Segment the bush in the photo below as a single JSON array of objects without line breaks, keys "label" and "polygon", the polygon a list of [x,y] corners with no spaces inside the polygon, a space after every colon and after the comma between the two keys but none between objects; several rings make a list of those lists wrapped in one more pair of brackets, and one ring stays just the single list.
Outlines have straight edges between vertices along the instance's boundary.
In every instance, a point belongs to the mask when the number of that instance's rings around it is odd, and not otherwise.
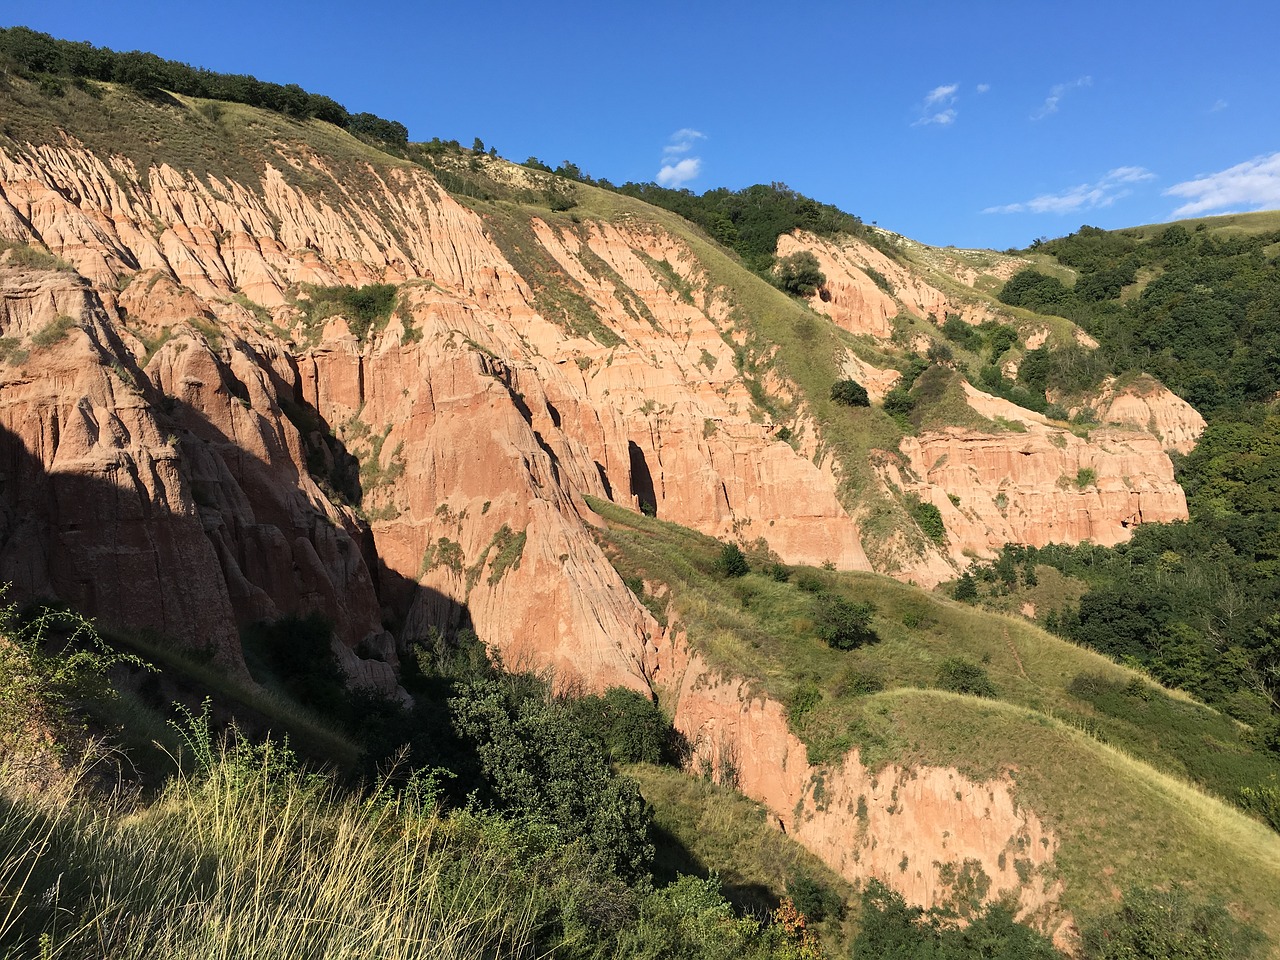
[{"label": "bush", "polygon": [[779,260],[775,269],[778,286],[786,292],[803,297],[810,297],[825,284],[826,278],[821,271],[816,255],[808,251],[800,251]]},{"label": "bush", "polygon": [[611,761],[618,763],[643,763],[659,764],[672,759],[673,729],[655,703],[641,693],[624,687],[612,687],[603,696],[591,695],[567,701],[566,709],[578,728],[584,735],[597,742]]},{"label": "bush", "polygon": [[808,593],[821,593],[829,587],[829,579],[814,570],[802,569],[795,576],[795,584],[801,590]]},{"label": "bush", "polygon": [[789,567],[781,563],[774,561],[765,565],[762,571],[765,575],[776,582],[785,583],[789,581],[792,572]]},{"label": "bush", "polygon": [[736,544],[731,543],[723,546],[714,564],[715,571],[726,577],[735,578],[744,576],[751,570],[743,552]]},{"label": "bush", "polygon": [[875,641],[879,638],[870,627],[871,618],[875,610],[874,605],[868,602],[852,602],[834,594],[825,593],[818,596],[814,618],[819,636],[832,648],[848,651]]},{"label": "bush", "polygon": [[977,600],[979,596],[976,581],[970,572],[966,571],[957,581],[953,591],[953,598],[962,602],[972,602]]},{"label": "bush", "polygon": [[478,680],[462,686],[448,702],[455,730],[474,751],[482,778],[481,798],[527,823],[542,824],[554,831],[558,844],[582,843],[588,868],[613,873],[628,881],[648,872],[655,852],[649,838],[652,814],[634,782],[612,774],[603,754],[562,704],[547,699],[545,685],[531,677],[515,675],[502,680]]},{"label": "bush", "polygon": [[981,957],[997,960],[1060,960],[1061,956],[1049,940],[1028,927],[1015,921],[1011,909],[991,903],[980,916],[971,917],[967,926],[956,925],[954,915],[937,908],[927,910],[907,905],[903,897],[877,880],[869,880],[861,894],[860,930],[851,950],[853,960],[911,959],[952,960]]},{"label": "bush", "polygon": [[867,407],[871,404],[866,390],[862,385],[851,379],[846,379],[833,383],[831,390],[831,400],[842,405]]},{"label": "bush", "polygon": [[946,540],[946,529],[939,509],[934,504],[921,501],[917,496],[913,496],[908,499],[908,504],[911,515],[922,531],[933,541],[938,544],[944,544]]},{"label": "bush", "polygon": [[71,317],[64,315],[59,315],[52,321],[30,336],[32,345],[37,348],[46,348],[63,340],[76,325],[76,321]]},{"label": "bush", "polygon": [[895,416],[908,416],[914,407],[915,402],[908,391],[900,385],[895,387],[886,394],[883,401],[883,408],[886,413]]},{"label": "bush", "polygon": [[799,872],[786,883],[786,892],[796,908],[808,921],[819,922],[829,917],[843,920],[847,906],[835,891],[803,872]]},{"label": "bush", "polygon": [[997,696],[996,690],[985,669],[981,666],[965,658],[957,657],[945,660],[940,667],[937,678],[938,686],[943,690],[975,696],[993,698]]}]

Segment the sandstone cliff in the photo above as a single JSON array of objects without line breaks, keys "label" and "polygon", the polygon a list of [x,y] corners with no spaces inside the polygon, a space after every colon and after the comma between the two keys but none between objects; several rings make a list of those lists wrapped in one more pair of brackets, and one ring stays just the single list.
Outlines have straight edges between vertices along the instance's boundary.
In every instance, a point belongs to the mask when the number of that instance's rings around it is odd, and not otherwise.
[{"label": "sandstone cliff", "polygon": [[[111,620],[234,651],[237,624],[316,609],[335,620],[353,672],[387,687],[396,655],[382,622],[398,626],[402,642],[438,626],[468,625],[511,658],[545,663],[592,682],[645,686],[652,658],[652,622],[601,556],[579,508],[582,493],[616,500],[724,539],[765,543],[785,561],[870,570],[860,509],[803,406],[793,418],[800,437],[786,444],[739,369],[743,335],[733,292],[713,279],[686,238],[642,214],[573,218],[458,204],[421,167],[365,158],[337,173],[329,159],[294,146],[250,183],[96,155],[71,141],[55,145],[0,144],[0,236],[50,250],[75,271],[7,271],[1,334],[17,346],[0,373],[0,394],[16,451],[44,465],[45,480],[91,472],[151,537],[182,543],[182,563],[154,563],[148,591],[126,589],[138,576],[123,566],[117,587],[68,587],[28,557],[45,534],[7,543],[2,554],[24,589],[67,597]],[[1180,501],[1162,454],[1139,435],[1099,444],[1033,424],[1025,435],[907,437],[898,451],[875,454],[883,497],[905,488],[939,505],[949,528],[948,556],[897,533],[874,545],[880,568],[929,585],[1007,539],[1118,541],[1134,521],[1178,517]],[[887,318],[903,309],[926,316],[975,311],[864,242],[820,245],[833,296],[813,304],[850,330],[888,336]],[[338,318],[308,321],[306,285],[398,283],[398,308],[388,324],[365,331]],[[125,429],[82,434],[57,460],[45,439],[52,410],[88,407]],[[73,521],[58,502],[22,508],[44,525],[101,527],[111,514],[96,497],[83,497]],[[110,569],[109,549],[64,537],[68,568]],[[203,618],[151,609],[188,583],[199,583]],[[898,375],[847,353],[844,367],[882,396]],[[81,322],[63,344],[33,350],[31,337],[64,314]],[[1093,469],[1097,488],[1078,493],[1059,481]],[[795,387],[770,373],[771,391],[794,398]],[[143,479],[121,487],[103,463]],[[895,292],[891,298],[865,271],[870,268]]]}]

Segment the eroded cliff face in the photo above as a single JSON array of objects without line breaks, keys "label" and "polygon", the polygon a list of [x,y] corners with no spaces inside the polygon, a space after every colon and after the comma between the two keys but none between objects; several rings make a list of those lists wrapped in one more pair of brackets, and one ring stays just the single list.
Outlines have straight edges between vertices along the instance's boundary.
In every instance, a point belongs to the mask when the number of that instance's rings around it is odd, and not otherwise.
[{"label": "eroded cliff face", "polygon": [[971,552],[989,557],[1009,542],[1041,546],[1053,542],[1073,543],[1088,540],[1108,547],[1129,539],[1134,526],[1146,522],[1169,522],[1187,518],[1185,495],[1174,478],[1172,465],[1156,436],[1129,428],[1112,426],[1089,429],[1087,439],[1036,414],[964,384],[970,406],[983,415],[1018,427],[996,435],[961,429],[928,432],[902,440],[901,451],[908,461],[905,469],[886,459],[883,468],[891,481],[937,507],[946,526],[950,551],[959,564]]},{"label": "eroded cliff face", "polygon": [[[824,287],[809,298],[810,306],[850,332],[887,340],[893,333],[892,319],[903,312],[942,324],[948,314],[955,314],[968,323],[975,324],[996,318],[996,313],[982,300],[946,292],[924,277],[865,241],[854,237],[822,238],[803,231],[779,237],[778,256],[787,256],[806,249],[814,254],[826,279]],[[949,266],[966,279],[977,279],[973,270],[964,268],[957,262]]]},{"label": "eroded cliff face", "polygon": [[[199,528],[221,646],[234,647],[234,623],[319,608],[335,619],[348,648],[362,647],[374,663],[395,660],[378,621],[402,618],[407,636],[466,621],[513,662],[532,660],[597,684],[644,686],[652,622],[601,555],[583,521],[582,494],[618,500],[721,537],[766,541],[785,560],[868,569],[858,526],[836,497],[834,477],[775,436],[738,374],[725,297],[711,286],[683,241],[648,223],[534,222],[515,240],[450,198],[421,170],[407,166],[373,172],[358,200],[334,206],[297,188],[273,166],[252,186],[160,168],[145,171],[65,145],[0,152],[0,227],[9,239],[43,245],[75,266],[100,304],[95,321],[115,339],[80,368],[108,381],[113,363],[142,376],[138,407],[156,423],[150,435],[133,432],[133,458],[171,463],[184,483],[164,490],[164,526],[180,515]],[[387,328],[361,340],[339,317],[316,329],[292,303],[301,284],[402,283],[398,312]],[[49,352],[29,349],[31,335],[61,312],[46,306],[37,318],[16,290],[1,334],[23,344],[27,358],[4,369],[4,402],[30,405],[18,381],[50,383]],[[349,452],[361,459],[358,496],[367,524],[315,481]],[[122,623],[162,628],[176,618],[142,618],[96,600],[88,607]],[[505,251],[535,245],[542,272],[534,283],[512,264]],[[90,387],[62,379],[49,390],[62,403],[77,404]],[[156,593],[178,593],[191,578],[168,581],[162,564]],[[188,618],[180,638],[204,628],[210,618]],[[14,433],[23,450],[37,444],[29,428]],[[322,159],[311,157],[311,176],[327,173]]]},{"label": "eroded cliff face", "polygon": [[1142,430],[1159,438],[1164,449],[1186,454],[1194,448],[1206,425],[1204,418],[1191,406],[1153,378],[1142,376],[1133,381],[1122,385],[1110,377],[1089,404],[1100,424],[1119,424]]},{"label": "eroded cliff face", "polygon": [[1013,897],[1021,915],[1052,931],[1070,922],[1057,903],[1062,888],[1051,877],[1058,841],[1033,812],[1017,804],[1014,783],[1007,777],[976,783],[954,769],[923,766],[904,768],[891,763],[876,771],[863,766],[857,749],[832,766],[810,766],[804,744],[790,732],[782,705],[759,694],[745,681],[721,676],[688,648],[678,629],[665,642],[654,678],[671,693],[675,724],[693,746],[692,766],[736,787],[768,808],[780,828],[822,858],[831,868],[853,882],[873,878],[900,892],[909,903],[966,910],[975,904]]},{"label": "eroded cliff face", "polygon": [[[396,658],[385,620],[411,639],[436,626],[469,625],[513,662],[536,661],[597,684],[645,686],[653,655],[652,623],[592,540],[583,494],[615,500],[721,538],[766,543],[785,561],[870,570],[857,511],[841,500],[839,472],[803,407],[790,445],[754,401],[736,365],[744,335],[733,323],[730,292],[714,285],[686,242],[654,222],[630,214],[609,222],[537,215],[518,223],[495,209],[462,207],[420,168],[388,162],[336,175],[327,159],[293,148],[252,184],[96,156],[69,141],[59,146],[0,146],[0,236],[50,249],[78,271],[6,271],[1,335],[16,345],[0,374],[0,394],[16,446],[50,475],[88,471],[90,462],[122,461],[141,529],[173,530],[188,565],[160,563],[142,600],[123,600],[136,574],[123,572],[120,588],[66,587],[32,560],[6,560],[30,571],[19,582],[82,602],[111,620],[233,649],[236,624],[319,609],[336,621],[352,670],[386,687]],[[949,555],[903,541],[876,545],[881,568],[928,585],[1007,540],[1117,542],[1133,522],[1186,515],[1162,454],[1139,436],[1078,438],[1032,421],[1025,434],[921,436],[875,456],[885,488],[914,491],[944,511]],[[829,242],[803,236],[781,240],[815,248],[829,277],[830,299],[813,303],[847,329],[888,337],[888,318],[903,308],[926,317],[986,309],[949,295],[862,241]],[[398,283],[399,306],[385,328],[355,334],[343,317],[308,322],[305,285]],[[85,434],[57,458],[47,411],[88,405],[129,427]],[[141,611],[200,582],[207,617]],[[844,367],[880,398],[898,376],[849,354]],[[34,348],[32,337],[65,314],[76,322],[63,344]],[[110,549],[102,547],[60,567],[108,570]],[[69,522],[56,504],[24,507],[55,527]],[[97,497],[85,497],[78,524],[99,528]],[[1077,491],[1060,481],[1092,469],[1097,482]],[[1171,417],[1165,433],[1182,439],[1187,418]],[[770,392],[787,397],[794,388],[771,374]],[[1141,416],[1116,399],[1117,419]]]}]

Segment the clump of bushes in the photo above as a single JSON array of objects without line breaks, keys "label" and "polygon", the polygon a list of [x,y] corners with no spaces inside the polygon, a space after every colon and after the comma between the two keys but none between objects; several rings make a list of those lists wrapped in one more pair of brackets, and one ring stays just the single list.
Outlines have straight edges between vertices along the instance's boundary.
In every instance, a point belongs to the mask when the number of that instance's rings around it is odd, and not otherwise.
[{"label": "clump of bushes", "polygon": [[1255,956],[1261,939],[1256,931],[1236,921],[1221,903],[1194,900],[1184,887],[1176,886],[1167,891],[1136,887],[1126,891],[1120,904],[1113,911],[1081,925],[1081,955],[1089,960],[1160,960],[1177,957],[1234,960]]},{"label": "clump of bushes", "polygon": [[318,325],[331,317],[340,315],[346,318],[351,332],[359,340],[364,340],[375,326],[381,327],[389,319],[396,304],[398,288],[395,284],[370,284],[358,288],[348,285],[325,287],[307,285],[304,289],[308,297],[298,300],[303,309],[308,327]]},{"label": "clump of bushes", "polygon": [[577,729],[600,746],[608,758],[614,763],[675,763],[681,760],[679,739],[668,720],[653,701],[639,692],[622,687],[612,687],[602,695],[587,695],[566,701],[567,712]]},{"label": "clump of bushes", "polygon": [[822,272],[816,256],[811,251],[800,251],[778,260],[775,270],[777,285],[784,291],[798,296],[807,297],[811,296],[825,284],[826,278]]}]

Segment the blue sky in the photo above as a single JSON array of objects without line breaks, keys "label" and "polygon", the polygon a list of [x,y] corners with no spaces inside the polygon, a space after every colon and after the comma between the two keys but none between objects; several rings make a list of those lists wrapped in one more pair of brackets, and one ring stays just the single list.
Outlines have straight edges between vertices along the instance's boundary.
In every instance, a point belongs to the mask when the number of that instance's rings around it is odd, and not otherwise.
[{"label": "blue sky", "polygon": [[1110,228],[1232,211],[1280,208],[1280,69],[1275,68],[1280,6],[1270,2],[1048,2],[697,2],[432,2],[225,0],[217,4],[84,0],[5,0],[0,21],[121,50],[141,49],[196,65],[304,87],[408,125],[412,139],[482,139],[510,159],[572,160],[592,175],[619,182],[655,180],[695,190],[777,181],[929,244],[1004,248],[1070,232],[1084,223]]}]

